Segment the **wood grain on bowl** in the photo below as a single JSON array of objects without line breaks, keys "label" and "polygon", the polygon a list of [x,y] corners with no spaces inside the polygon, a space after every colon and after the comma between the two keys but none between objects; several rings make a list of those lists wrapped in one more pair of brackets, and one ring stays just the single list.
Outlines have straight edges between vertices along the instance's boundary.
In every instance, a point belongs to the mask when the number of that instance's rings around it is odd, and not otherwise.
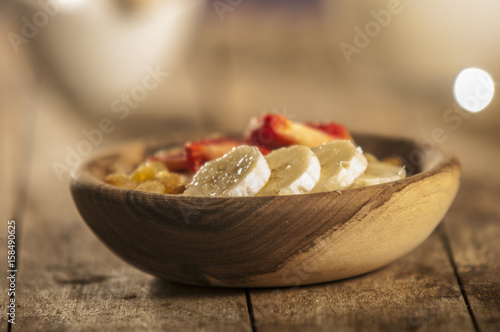
[{"label": "wood grain on bowl", "polygon": [[381,267],[412,250],[427,238],[443,217],[455,196],[459,184],[460,168],[456,159],[439,150],[419,154],[420,158],[414,158],[416,151],[425,151],[414,141],[369,135],[354,135],[358,144],[378,157],[398,156],[407,163],[415,162],[409,166],[410,176],[399,181],[368,187],[343,191],[301,195],[254,197],[193,197],[148,193],[114,187],[103,182],[103,178],[117,161],[133,166],[143,160],[145,154],[172,142],[162,141],[133,143],[97,156],[83,164],[72,179],[71,190],[77,207],[86,222],[108,247],[124,259],[143,270],[159,277],[183,283],[231,287],[258,287],[299,285],[323,282],[359,275]]}]

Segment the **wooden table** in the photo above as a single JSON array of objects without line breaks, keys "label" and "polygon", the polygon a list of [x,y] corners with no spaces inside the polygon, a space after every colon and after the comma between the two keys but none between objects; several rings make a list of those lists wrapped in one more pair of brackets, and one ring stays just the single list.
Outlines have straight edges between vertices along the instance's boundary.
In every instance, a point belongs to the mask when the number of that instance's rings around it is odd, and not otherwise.
[{"label": "wooden table", "polygon": [[[356,278],[317,285],[277,289],[226,289],[193,287],[159,280],[133,268],[115,256],[97,239],[80,218],[69,194],[67,173],[60,182],[53,169],[53,161],[64,163],[68,147],[75,148],[82,138],[80,130],[94,128],[96,123],[68,110],[68,105],[49,88],[43,76],[23,72],[24,55],[20,59],[4,50],[3,55],[8,57],[10,62],[1,64],[0,97],[0,179],[1,187],[0,264],[3,276],[0,280],[0,330],[7,330],[7,322],[7,220],[16,219],[17,266],[15,331],[167,330],[172,331],[476,331],[500,331],[500,178],[495,165],[485,166],[483,162],[466,162],[467,169],[477,171],[465,174],[455,201],[440,226],[420,247],[386,267]],[[498,161],[498,130],[490,130],[477,134],[478,130],[464,128],[454,147],[465,140],[471,144],[462,144],[474,156],[485,154],[484,162]],[[125,135],[117,127],[117,133],[106,137],[99,149],[121,142]],[[471,161],[466,154],[461,153],[460,158]],[[479,174],[486,167],[488,177]]]}]

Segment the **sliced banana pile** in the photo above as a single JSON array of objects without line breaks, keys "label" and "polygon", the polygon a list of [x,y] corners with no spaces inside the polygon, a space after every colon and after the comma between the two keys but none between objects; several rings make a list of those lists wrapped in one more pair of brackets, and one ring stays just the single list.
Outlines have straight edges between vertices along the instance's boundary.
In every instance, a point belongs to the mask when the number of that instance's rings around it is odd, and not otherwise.
[{"label": "sliced banana pile", "polygon": [[237,147],[222,157],[205,163],[195,175],[183,195],[194,196],[251,196],[288,195],[342,190],[383,183],[404,178],[405,174],[404,168],[379,161],[374,157],[368,154],[364,155],[360,147],[356,147],[350,140],[335,140],[311,149],[305,146],[299,145],[281,148],[273,151],[264,157],[258,148],[245,145]]}]

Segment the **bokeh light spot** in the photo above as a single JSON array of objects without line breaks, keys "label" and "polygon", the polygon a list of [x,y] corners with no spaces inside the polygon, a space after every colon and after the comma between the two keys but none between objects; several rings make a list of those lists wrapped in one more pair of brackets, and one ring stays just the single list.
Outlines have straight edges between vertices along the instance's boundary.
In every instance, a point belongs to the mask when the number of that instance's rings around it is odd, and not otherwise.
[{"label": "bokeh light spot", "polygon": [[489,74],[483,70],[478,68],[467,68],[460,72],[455,81],[453,91],[456,102],[464,109],[470,112],[475,113],[484,109],[492,100],[494,93],[494,84],[493,80]]}]

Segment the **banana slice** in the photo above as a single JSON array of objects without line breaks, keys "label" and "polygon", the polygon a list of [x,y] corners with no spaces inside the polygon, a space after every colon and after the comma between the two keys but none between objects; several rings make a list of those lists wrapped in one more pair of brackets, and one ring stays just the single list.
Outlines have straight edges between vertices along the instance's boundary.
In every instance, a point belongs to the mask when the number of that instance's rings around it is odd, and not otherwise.
[{"label": "banana slice", "polygon": [[379,184],[398,180],[403,178],[407,175],[404,167],[399,166],[386,162],[378,161],[375,157],[371,156],[370,157],[366,156],[368,160],[368,165],[366,171],[353,182],[351,188],[357,188]]},{"label": "banana slice", "polygon": [[220,158],[208,162],[202,166],[194,176],[184,195],[197,196],[253,196],[261,190],[269,179],[271,172],[266,160],[257,147],[243,145],[235,148]]},{"label": "banana slice", "polygon": [[295,145],[290,147],[286,147],[275,150],[266,156],[265,158],[271,170],[271,174],[267,183],[260,191],[257,196],[275,195],[287,195],[308,193],[316,186],[321,174],[321,168],[319,160],[309,147],[305,146]]},{"label": "banana slice", "polygon": [[367,160],[360,147],[355,147],[350,140],[335,140],[316,147],[312,150],[319,159],[321,166],[321,176],[317,184],[311,192],[322,192],[347,189],[352,185],[356,178],[360,176],[366,170],[367,164]]}]

